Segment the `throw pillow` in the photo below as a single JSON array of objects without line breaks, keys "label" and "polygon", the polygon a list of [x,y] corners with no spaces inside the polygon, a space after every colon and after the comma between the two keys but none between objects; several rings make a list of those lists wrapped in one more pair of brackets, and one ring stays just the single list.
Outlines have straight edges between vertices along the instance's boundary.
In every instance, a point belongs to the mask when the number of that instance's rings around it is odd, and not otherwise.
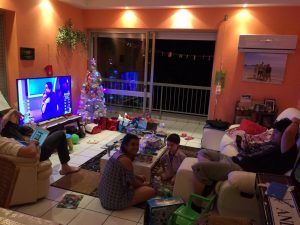
[{"label": "throw pillow", "polygon": [[268,129],[252,121],[245,119],[243,119],[240,124],[240,125],[239,129],[245,131],[247,135],[248,134],[254,135],[259,134],[264,132]]}]

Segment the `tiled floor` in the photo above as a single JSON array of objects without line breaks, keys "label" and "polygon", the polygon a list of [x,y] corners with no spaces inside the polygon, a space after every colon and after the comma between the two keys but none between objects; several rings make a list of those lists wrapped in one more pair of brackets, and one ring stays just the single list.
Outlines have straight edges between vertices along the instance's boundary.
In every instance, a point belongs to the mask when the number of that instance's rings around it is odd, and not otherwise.
[{"label": "tiled floor", "polygon": [[[15,210],[31,215],[55,221],[62,224],[77,225],[85,224],[90,225],[132,225],[143,224],[143,215],[144,211],[138,208],[133,207],[122,211],[109,211],[102,208],[98,198],[85,195],[79,206],[76,210],[57,208],[56,206],[66,193],[72,193],[69,191],[53,187],[50,186],[48,197],[33,204],[16,207]],[[120,134],[119,133],[110,131],[104,131],[96,135],[87,135],[86,139],[81,139],[79,144],[74,146],[74,149],[71,155],[71,159],[70,164],[79,166],[105,149],[101,148]],[[194,139],[189,141],[182,139],[180,144],[200,148],[201,142],[202,132],[205,120],[200,118],[192,119],[183,116],[181,117],[163,117],[161,121],[166,126],[163,128],[159,128],[168,133],[174,132],[180,134],[184,132],[194,137]],[[51,178],[51,183],[63,177],[59,174],[60,166],[59,160],[57,155],[53,155],[51,158],[53,170]],[[87,144],[88,139],[93,140],[98,140],[99,144]]]}]

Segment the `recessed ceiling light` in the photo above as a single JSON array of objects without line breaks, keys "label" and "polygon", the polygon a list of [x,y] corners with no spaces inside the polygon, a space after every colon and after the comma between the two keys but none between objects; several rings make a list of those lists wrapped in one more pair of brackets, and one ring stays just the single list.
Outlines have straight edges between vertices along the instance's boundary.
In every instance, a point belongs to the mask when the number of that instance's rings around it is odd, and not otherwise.
[{"label": "recessed ceiling light", "polygon": [[248,4],[246,3],[244,3],[243,6],[243,8],[247,8]]}]

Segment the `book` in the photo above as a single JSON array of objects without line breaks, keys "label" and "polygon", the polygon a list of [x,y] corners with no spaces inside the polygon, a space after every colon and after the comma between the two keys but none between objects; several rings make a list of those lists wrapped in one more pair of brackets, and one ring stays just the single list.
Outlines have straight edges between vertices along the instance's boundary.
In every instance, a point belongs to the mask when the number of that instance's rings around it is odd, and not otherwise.
[{"label": "book", "polygon": [[66,194],[62,200],[58,203],[57,208],[61,208],[76,209],[78,206],[83,197],[83,195],[70,194]]},{"label": "book", "polygon": [[271,196],[280,200],[282,200],[284,197],[288,189],[288,186],[285,184],[283,184],[275,182],[271,182],[268,188],[267,189],[266,194],[269,196]]},{"label": "book", "polygon": [[1,91],[0,92],[0,112],[6,110],[10,109],[11,107],[10,106],[3,95]]},{"label": "book", "polygon": [[35,140],[39,142],[39,146],[42,146],[48,135],[49,135],[49,131],[39,127],[35,129],[30,138],[30,142],[31,141]]}]

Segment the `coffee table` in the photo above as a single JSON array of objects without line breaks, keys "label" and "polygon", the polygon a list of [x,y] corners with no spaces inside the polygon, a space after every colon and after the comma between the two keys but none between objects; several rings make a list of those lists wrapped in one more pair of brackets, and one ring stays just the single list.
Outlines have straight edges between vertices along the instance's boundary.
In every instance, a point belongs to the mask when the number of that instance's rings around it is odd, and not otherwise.
[{"label": "coffee table", "polygon": [[[151,163],[141,162],[137,160],[136,160],[133,162],[134,172],[136,175],[143,175],[146,177],[146,181],[149,182],[150,182],[151,178],[151,170],[166,151],[167,150],[166,147],[164,147],[159,150],[155,152],[158,154],[154,155],[153,154],[153,159]],[[108,154],[107,154],[102,157],[100,161],[100,171],[104,171],[103,170],[105,167],[106,163],[108,160],[116,151],[112,150],[109,157]]]}]

